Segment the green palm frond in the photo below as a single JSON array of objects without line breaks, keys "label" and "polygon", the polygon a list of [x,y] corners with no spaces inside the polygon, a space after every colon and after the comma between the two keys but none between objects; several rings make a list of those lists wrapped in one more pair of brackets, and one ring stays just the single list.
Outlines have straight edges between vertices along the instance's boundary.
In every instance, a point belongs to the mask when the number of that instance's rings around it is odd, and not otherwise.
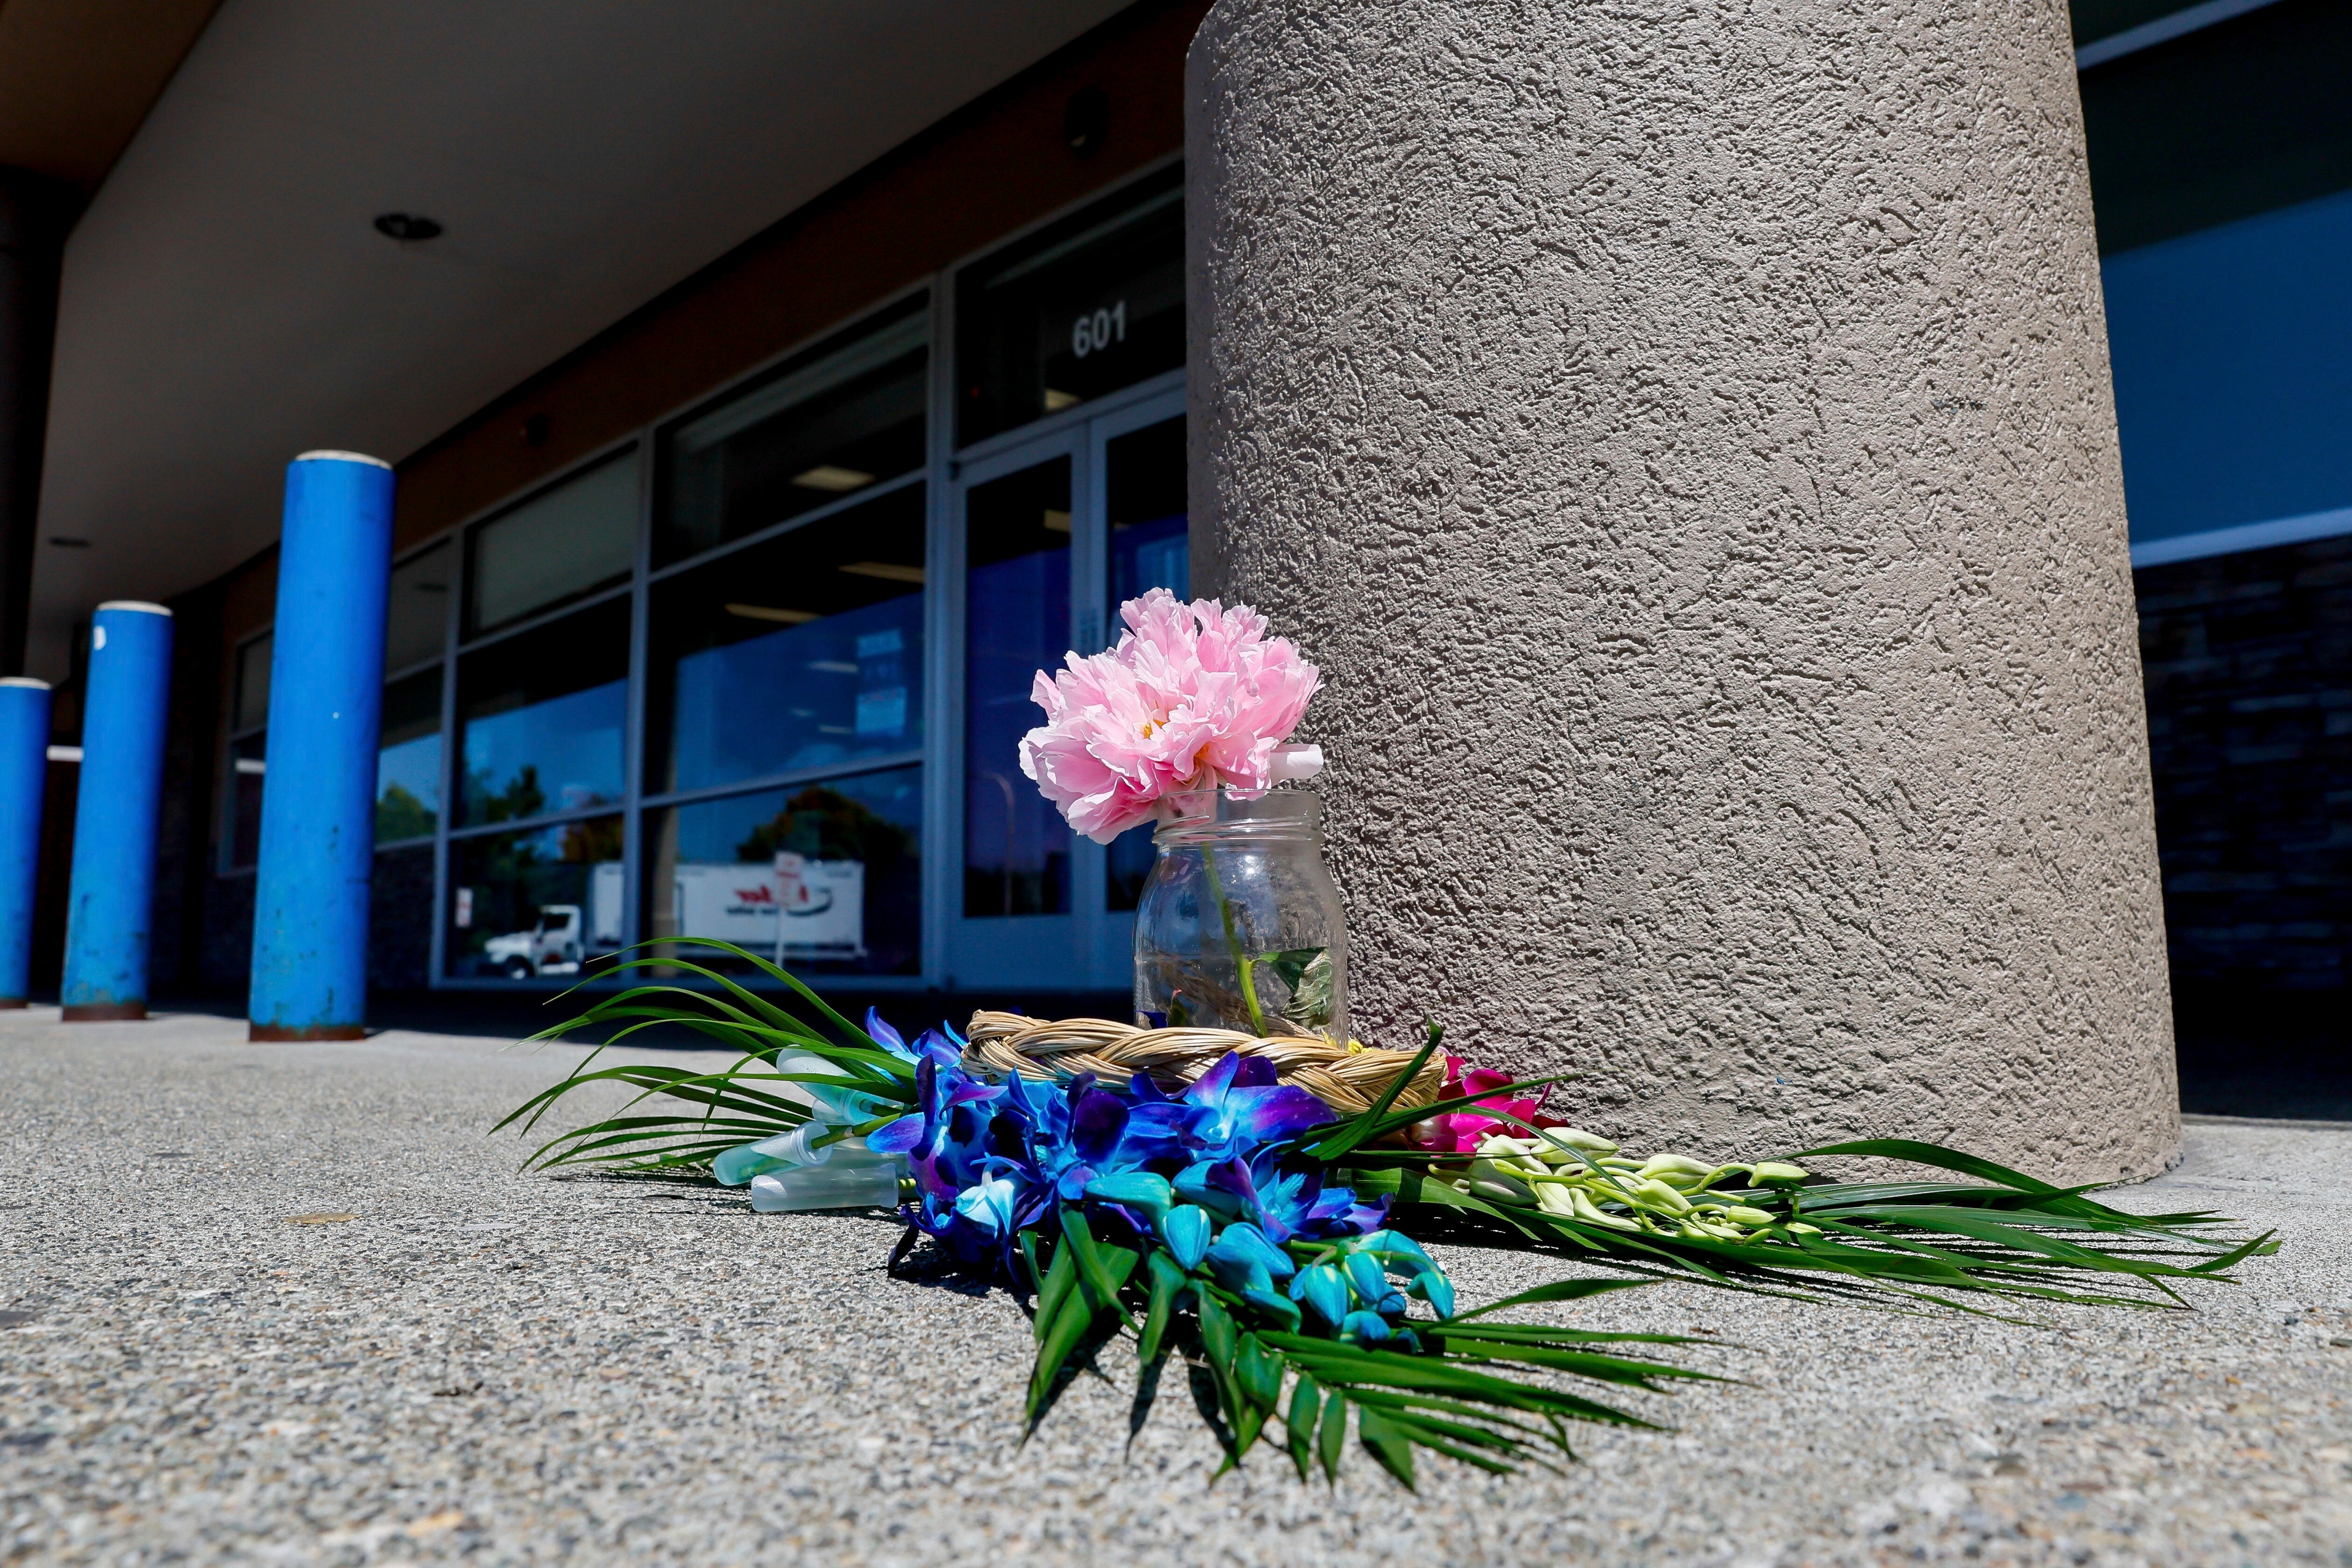
[{"label": "green palm frond", "polygon": [[[593,997],[583,1012],[520,1043],[532,1046],[590,1031],[612,1031],[569,1074],[499,1121],[494,1131],[516,1125],[528,1133],[565,1097],[597,1085],[618,1085],[635,1091],[617,1112],[563,1133],[532,1150],[525,1168],[589,1165],[664,1173],[700,1169],[728,1149],[791,1131],[810,1121],[809,1109],[787,1087],[856,1095],[901,1109],[914,1102],[913,1068],[783,969],[743,948],[713,940],[637,943],[596,978],[650,971],[700,978],[710,989],[674,983],[638,984]],[[724,1069],[699,1072],[646,1064],[595,1068],[604,1050],[656,1028],[684,1029],[738,1055]],[[814,1025],[718,970],[677,955],[688,944],[741,961],[785,987],[829,1027]],[[831,1071],[791,1071],[777,1065],[786,1056],[816,1058]]]}]

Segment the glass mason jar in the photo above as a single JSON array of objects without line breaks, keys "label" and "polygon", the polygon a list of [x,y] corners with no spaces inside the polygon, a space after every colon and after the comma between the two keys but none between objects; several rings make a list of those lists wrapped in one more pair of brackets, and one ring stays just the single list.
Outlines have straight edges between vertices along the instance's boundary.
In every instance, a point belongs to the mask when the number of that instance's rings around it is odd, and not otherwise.
[{"label": "glass mason jar", "polygon": [[1135,1006],[1139,1022],[1146,1026],[1215,1026],[1260,1036],[1319,1035],[1343,1046],[1348,1040],[1346,935],[1340,893],[1323,859],[1321,801],[1305,789],[1273,789],[1248,798],[1222,789],[1171,795],[1174,816],[1155,831],[1156,859],[1139,902],[1135,941]]}]

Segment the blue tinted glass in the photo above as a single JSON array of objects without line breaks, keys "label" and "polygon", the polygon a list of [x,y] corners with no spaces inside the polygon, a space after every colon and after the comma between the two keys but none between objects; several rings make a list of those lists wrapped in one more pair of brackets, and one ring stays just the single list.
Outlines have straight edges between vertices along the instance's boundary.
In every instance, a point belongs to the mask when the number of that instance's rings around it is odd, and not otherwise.
[{"label": "blue tinted glass", "polygon": [[380,844],[428,836],[436,830],[440,808],[442,743],[440,721],[442,667],[436,666],[386,686],[383,701],[376,799],[375,840]]},{"label": "blue tinted glass", "polygon": [[1167,587],[1181,599],[1190,599],[1188,518],[1181,513],[1114,531],[1109,542],[1114,616],[1110,641],[1121,628],[1115,619],[1117,606],[1153,587]]},{"label": "blue tinted glass", "polygon": [[436,733],[383,748],[379,752],[375,837],[379,844],[431,835],[436,826],[440,788],[441,737]]},{"label": "blue tinted glass", "polygon": [[[911,973],[920,969],[920,880],[921,769],[911,766],[648,813],[645,893],[647,935],[721,940],[761,954],[797,973]],[[750,966],[707,952],[694,960],[733,970]]]},{"label": "blue tinted glass", "polygon": [[648,721],[654,742],[648,788],[656,792],[688,789],[911,752],[922,745],[922,652],[925,502],[921,486],[912,486],[656,584],[654,597]]},{"label": "blue tinted glass", "polygon": [[2273,536],[2244,535],[2249,545],[2342,531],[2352,492],[2352,293],[2345,286],[2345,257],[2352,251],[2352,191],[2107,257],[2102,271],[2131,540],[2135,546],[2226,528],[2268,523]]},{"label": "blue tinted glass", "polygon": [[618,800],[622,793],[629,635],[627,605],[614,601],[465,656],[459,669],[464,821],[504,821]]},{"label": "blue tinted glass", "polygon": [[1070,639],[1070,464],[1058,458],[973,489],[967,498],[968,567],[964,912],[969,916],[1063,912],[1070,909],[1071,835],[1066,824],[1019,767],[1018,742],[1044,717],[1030,697],[1037,670],[1060,666]]},{"label": "blue tinted glass", "polygon": [[[1108,444],[1106,457],[1111,614],[1107,641],[1114,642],[1124,628],[1117,615],[1117,606],[1153,587],[1165,587],[1182,599],[1191,598],[1186,500],[1186,421],[1181,416],[1118,437]],[[1116,838],[1107,851],[1107,902],[1112,910],[1134,910],[1155,854],[1150,827],[1138,827]]]},{"label": "blue tinted glass", "polygon": [[451,900],[446,950],[447,973],[460,977],[577,977],[583,964],[616,952],[623,941],[624,884],[622,818],[608,816],[541,828],[457,838],[450,847]]}]

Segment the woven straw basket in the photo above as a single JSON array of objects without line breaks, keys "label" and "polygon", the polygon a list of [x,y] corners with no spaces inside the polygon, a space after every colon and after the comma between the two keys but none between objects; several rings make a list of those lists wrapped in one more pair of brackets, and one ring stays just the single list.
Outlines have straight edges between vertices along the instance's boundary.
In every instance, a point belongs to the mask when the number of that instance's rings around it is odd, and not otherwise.
[{"label": "woven straw basket", "polygon": [[[1147,1072],[1160,1088],[1172,1093],[1191,1084],[1230,1051],[1273,1060],[1279,1081],[1303,1088],[1344,1115],[1367,1110],[1411,1064],[1412,1055],[1390,1050],[1334,1046],[1319,1037],[1258,1038],[1239,1031],[1186,1027],[1150,1029],[1104,1019],[1039,1020],[1015,1014],[982,1010],[971,1017],[962,1060],[966,1070],[998,1082],[1015,1072],[1027,1079],[1063,1081],[1089,1071],[1109,1085],[1125,1085],[1139,1071]],[[1444,1060],[1433,1056],[1392,1102],[1397,1110],[1429,1104],[1438,1100],[1444,1076]]]}]

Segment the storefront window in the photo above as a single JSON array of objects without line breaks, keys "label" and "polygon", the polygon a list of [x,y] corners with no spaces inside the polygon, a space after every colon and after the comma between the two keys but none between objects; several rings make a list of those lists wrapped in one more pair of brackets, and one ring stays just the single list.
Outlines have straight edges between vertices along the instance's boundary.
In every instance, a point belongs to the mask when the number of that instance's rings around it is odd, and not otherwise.
[{"label": "storefront window", "polygon": [[692,789],[919,750],[923,741],[924,488],[917,483],[656,584],[652,602],[652,647],[648,668],[649,792]]},{"label": "storefront window", "polygon": [[[1105,447],[1111,623],[1106,641],[1115,642],[1124,626],[1116,619],[1118,606],[1154,587],[1165,587],[1181,598],[1190,598],[1185,419],[1180,416],[1111,439]],[[1155,858],[1150,828],[1139,826],[1114,839],[1107,853],[1107,906],[1113,910],[1133,910]]]},{"label": "storefront window", "polygon": [[471,576],[467,635],[480,635],[626,578],[632,569],[638,511],[636,463],[632,450],[572,478],[473,531],[470,542]]},{"label": "storefront window", "polygon": [[450,846],[451,891],[445,969],[451,977],[577,977],[583,965],[618,950],[623,941],[624,881],[622,818],[615,816],[560,824],[538,829],[457,838]]},{"label": "storefront window", "polygon": [[[750,950],[799,973],[917,973],[920,967],[920,842],[922,769],[909,766],[647,813],[645,891],[646,936],[713,938]],[[698,953],[695,961],[735,969],[748,966]]]},{"label": "storefront window", "polygon": [[1181,171],[1170,171],[969,269],[960,280],[958,295],[958,440],[967,445],[1184,364]]},{"label": "storefront window", "polygon": [[272,634],[265,633],[243,644],[237,650],[232,730],[237,733],[263,726],[268,721],[270,673],[274,639]]},{"label": "storefront window", "polygon": [[266,732],[257,732],[234,742],[231,745],[229,861],[230,868],[249,868],[257,865],[266,761]]},{"label": "storefront window", "polygon": [[446,541],[395,567],[391,573],[384,668],[389,675],[405,671],[425,661],[440,658],[444,651],[456,552]]},{"label": "storefront window", "polygon": [[514,820],[618,801],[623,792],[630,615],[625,598],[608,602],[464,655],[459,665],[463,822],[473,824]]},{"label": "storefront window", "polygon": [[967,629],[966,648],[964,911],[967,916],[1058,913],[1070,910],[1070,834],[1067,826],[1017,766],[1018,742],[1043,717],[1031,698],[1036,670],[1059,665],[1070,637],[1071,466],[1068,458],[1058,458],[971,489],[967,498]]},{"label": "storefront window", "polygon": [[436,665],[388,685],[384,690],[380,735],[374,836],[378,845],[432,836],[437,826],[440,805],[442,750],[441,701],[442,667]]},{"label": "storefront window", "polygon": [[257,865],[266,755],[266,733],[273,637],[267,632],[239,646],[235,656],[230,707],[230,739],[223,828],[223,846],[226,869],[247,869]]},{"label": "storefront window", "polygon": [[656,538],[657,556],[665,564],[754,532],[920,468],[926,458],[928,303],[917,297],[805,356],[762,383],[677,428],[667,442],[662,523]]}]

